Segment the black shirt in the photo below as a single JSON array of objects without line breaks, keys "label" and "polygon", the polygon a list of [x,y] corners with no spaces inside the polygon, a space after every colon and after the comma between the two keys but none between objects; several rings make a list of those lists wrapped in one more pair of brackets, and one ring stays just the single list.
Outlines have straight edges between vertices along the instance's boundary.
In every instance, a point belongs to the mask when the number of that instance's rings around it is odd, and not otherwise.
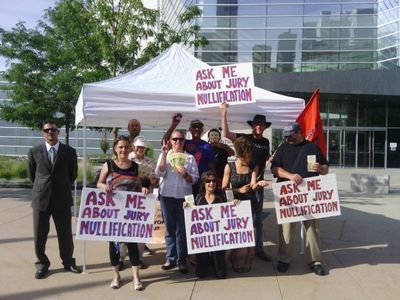
[{"label": "black shirt", "polygon": [[260,174],[262,175],[257,177],[260,179],[263,179],[264,171],[266,162],[269,157],[270,153],[270,144],[268,139],[263,137],[261,139],[257,139],[251,134],[237,134],[237,137],[243,136],[249,140],[251,142],[252,146],[252,152],[251,165],[254,166],[258,166],[259,172],[259,176]]},{"label": "black shirt", "polygon": [[[271,169],[275,167],[280,167],[289,172],[298,174],[304,178],[311,177],[320,175],[319,173],[307,171],[307,155],[316,155],[316,161],[322,165],[328,165],[328,162],[317,145],[306,140],[298,144],[291,144],[286,142],[279,147],[276,151],[272,162]],[[278,177],[278,182],[289,180],[287,179]]]}]

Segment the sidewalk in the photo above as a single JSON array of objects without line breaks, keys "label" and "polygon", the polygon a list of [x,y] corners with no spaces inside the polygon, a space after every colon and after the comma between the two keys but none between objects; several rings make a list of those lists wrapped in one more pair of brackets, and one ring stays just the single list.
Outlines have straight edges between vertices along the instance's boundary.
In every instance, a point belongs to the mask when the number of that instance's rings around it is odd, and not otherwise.
[{"label": "sidewalk", "polygon": [[[332,169],[331,172],[337,174],[342,210],[342,216],[323,219],[321,223],[323,252],[325,262],[329,271],[329,276],[321,277],[311,274],[306,265],[306,257],[302,255],[297,256],[287,273],[277,273],[275,269],[277,254],[277,228],[270,189],[266,193],[265,211],[271,213],[265,221],[266,250],[274,257],[274,262],[264,262],[255,258],[252,271],[244,274],[236,274],[229,268],[228,279],[218,280],[212,277],[198,281],[194,276],[194,268],[190,267],[190,273],[183,275],[175,270],[165,272],[159,267],[164,261],[165,249],[160,245],[150,245],[156,254],[144,258],[151,267],[141,272],[146,289],[142,292],[135,292],[131,281],[131,273],[129,269],[122,271],[122,287],[118,290],[111,290],[108,286],[112,275],[108,260],[108,245],[104,242],[86,242],[86,260],[87,274],[79,275],[64,272],[58,253],[58,245],[53,223],[47,245],[47,253],[51,261],[50,273],[44,280],[37,280],[33,277],[35,270],[33,264],[35,260],[33,245],[32,218],[29,195],[30,189],[0,188],[0,299],[177,299],[247,299],[397,299],[400,292],[400,170]],[[389,174],[391,178],[391,193],[387,195],[350,194],[350,173],[360,173]],[[78,265],[82,265],[83,251],[83,241],[75,241],[75,255]]]}]

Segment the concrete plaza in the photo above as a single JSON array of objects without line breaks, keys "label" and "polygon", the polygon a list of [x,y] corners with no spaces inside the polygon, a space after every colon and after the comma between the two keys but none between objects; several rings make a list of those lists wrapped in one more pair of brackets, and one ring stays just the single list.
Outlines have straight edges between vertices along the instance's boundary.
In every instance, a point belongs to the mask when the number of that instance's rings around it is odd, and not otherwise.
[{"label": "concrete plaza", "polygon": [[[145,257],[145,262],[151,265],[140,273],[146,288],[142,293],[133,290],[131,273],[129,269],[122,271],[122,285],[119,290],[110,290],[109,285],[112,275],[108,259],[108,245],[104,242],[86,242],[86,274],[77,275],[63,271],[58,252],[57,236],[52,222],[47,247],[47,253],[51,261],[50,271],[45,279],[39,280],[34,279],[34,266],[35,258],[33,246],[32,213],[30,206],[30,190],[17,188],[0,188],[0,299],[185,299],[316,299],[399,299],[400,289],[400,169],[377,170],[359,169],[331,169],[331,173],[336,173],[341,201],[342,216],[323,219],[321,224],[324,261],[329,272],[328,276],[320,277],[310,272],[306,264],[306,255],[297,255],[287,273],[277,273],[275,268],[277,260],[277,228],[271,190],[266,190],[264,210],[270,214],[265,220],[265,249],[273,258],[274,262],[264,262],[255,258],[251,272],[242,274],[234,273],[229,266],[228,279],[218,280],[213,277],[199,280],[194,276],[194,267],[190,265],[190,273],[181,275],[176,269],[169,271],[162,271],[160,266],[164,261],[165,250],[163,245],[150,245],[155,255]],[[390,174],[391,193],[383,195],[350,193],[350,173],[377,174]],[[75,241],[75,255],[78,266],[83,264],[83,241]]]}]

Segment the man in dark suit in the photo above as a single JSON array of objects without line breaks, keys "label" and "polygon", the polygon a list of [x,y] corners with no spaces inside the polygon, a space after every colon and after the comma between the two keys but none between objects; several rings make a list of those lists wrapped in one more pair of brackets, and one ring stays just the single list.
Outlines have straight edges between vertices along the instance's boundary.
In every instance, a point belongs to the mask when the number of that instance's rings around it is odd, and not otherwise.
[{"label": "man in dark suit", "polygon": [[50,216],[52,216],[55,224],[58,238],[60,256],[62,260],[65,270],[75,273],[81,273],[81,271],[76,265],[73,256],[74,245],[73,244],[71,224],[71,206],[73,205],[72,196],[71,185],[77,177],[77,157],[75,149],[59,142],[58,138],[59,132],[57,125],[52,122],[46,121],[43,126],[43,135],[45,142],[30,149],[28,153],[29,168],[28,173],[29,177],[33,184],[32,197],[34,237],[35,252],[37,257],[35,278],[39,279],[44,278],[50,266],[50,262],[45,253],[45,248],[50,226]]}]

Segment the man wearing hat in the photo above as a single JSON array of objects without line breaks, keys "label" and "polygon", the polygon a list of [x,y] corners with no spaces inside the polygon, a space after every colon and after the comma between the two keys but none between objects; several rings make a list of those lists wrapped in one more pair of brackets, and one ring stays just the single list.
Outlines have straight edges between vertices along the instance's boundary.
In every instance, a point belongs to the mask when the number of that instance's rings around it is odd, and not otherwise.
[{"label": "man wearing hat", "polygon": [[[327,174],[329,169],[328,162],[317,145],[306,140],[303,135],[301,127],[298,123],[294,122],[284,127],[284,136],[287,141],[280,146],[275,152],[271,167],[273,174],[278,177],[278,182],[291,180],[300,185],[304,178]],[[318,219],[303,221],[306,231],[306,247],[309,265],[315,274],[322,276],[327,274],[322,264],[322,257],[320,249],[320,232]],[[297,222],[293,223],[279,224],[279,261],[277,267],[278,272],[286,272],[290,266],[290,262],[293,256],[293,248],[295,240],[295,229]],[[314,162],[308,168],[308,157],[312,157]]]},{"label": "man wearing hat", "polygon": [[[198,167],[199,175],[200,177],[203,172],[209,170],[215,171],[215,157],[212,145],[201,139],[202,133],[203,133],[204,125],[202,121],[197,119],[191,121],[190,124],[189,131],[192,136],[192,140],[185,140],[185,144],[184,147],[185,151],[194,156]],[[163,140],[168,141],[172,132],[174,131],[181,121],[183,115],[179,113],[173,116],[171,125],[163,137]],[[193,185],[193,194],[195,198],[198,193],[199,189],[199,182]]]},{"label": "man wearing hat", "polygon": [[[221,124],[223,135],[233,142],[239,137],[242,136],[246,137],[252,144],[252,155],[251,162],[254,166],[258,164],[259,174],[257,180],[263,180],[264,173],[266,162],[270,155],[270,144],[268,139],[263,136],[264,130],[271,126],[271,122],[267,122],[265,116],[257,114],[252,120],[246,122],[252,127],[252,134],[242,134],[229,131],[227,120],[227,109],[229,105],[226,102],[220,105],[221,115]],[[263,243],[263,225],[262,216],[264,196],[264,189],[260,189],[256,191],[256,207],[254,212],[255,216],[255,220],[254,220],[256,232],[255,255],[259,258],[266,261],[270,261],[272,259],[264,252]]]}]

